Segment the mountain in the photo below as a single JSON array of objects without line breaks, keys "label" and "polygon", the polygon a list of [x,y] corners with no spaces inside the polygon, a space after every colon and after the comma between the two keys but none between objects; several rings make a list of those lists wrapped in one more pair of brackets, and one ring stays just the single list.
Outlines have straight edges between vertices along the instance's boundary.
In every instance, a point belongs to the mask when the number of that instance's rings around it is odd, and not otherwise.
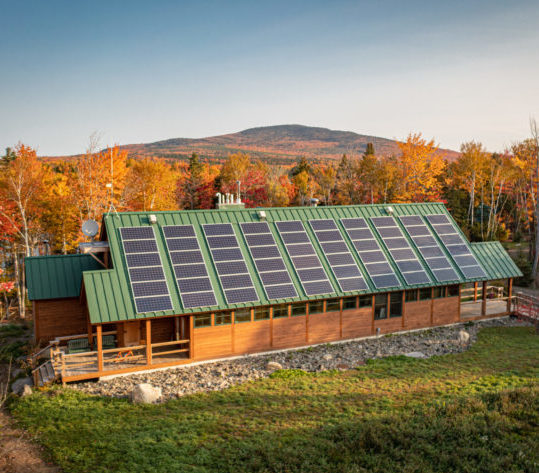
[{"label": "mountain", "polygon": [[[339,159],[343,154],[354,155],[362,154],[369,142],[373,143],[376,154],[388,156],[399,153],[397,142],[393,140],[346,131],[331,130],[326,128],[312,127],[300,125],[279,125],[253,128],[235,133],[197,139],[185,138],[177,138],[143,144],[122,145],[120,149],[127,150],[131,157],[140,157],[153,156],[172,159],[186,159],[195,151],[202,157],[218,160],[222,160],[232,153],[246,152],[269,163],[278,164],[288,164],[302,156],[313,159]],[[454,159],[460,154],[451,150],[440,150],[449,160]]]}]

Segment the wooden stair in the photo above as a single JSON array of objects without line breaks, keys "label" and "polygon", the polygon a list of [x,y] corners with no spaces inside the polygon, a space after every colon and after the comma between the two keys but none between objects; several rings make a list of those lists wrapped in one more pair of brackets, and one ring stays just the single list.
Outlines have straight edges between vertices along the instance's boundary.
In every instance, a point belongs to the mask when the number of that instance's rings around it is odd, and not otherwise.
[{"label": "wooden stair", "polygon": [[36,386],[44,386],[52,383],[57,380],[58,376],[55,371],[54,367],[50,359],[42,364],[34,370],[34,382]]}]

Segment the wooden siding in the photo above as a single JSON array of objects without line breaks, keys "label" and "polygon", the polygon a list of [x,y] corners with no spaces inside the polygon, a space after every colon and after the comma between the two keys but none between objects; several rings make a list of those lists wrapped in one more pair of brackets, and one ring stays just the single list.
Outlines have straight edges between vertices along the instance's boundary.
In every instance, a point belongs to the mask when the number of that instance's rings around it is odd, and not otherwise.
[{"label": "wooden siding", "polygon": [[335,341],[341,339],[340,332],[340,312],[331,312],[327,313],[323,313],[313,314],[308,316],[308,337],[307,342],[310,344],[314,344]]},{"label": "wooden siding", "polygon": [[229,356],[233,354],[232,343],[232,325],[224,325],[220,326],[194,328],[193,333],[192,348],[194,352],[192,357],[197,360],[201,360]]},{"label": "wooden siding", "polygon": [[45,343],[57,337],[63,336],[83,334],[88,332],[87,320],[85,307],[80,302],[79,297],[63,299],[43,300],[34,301],[33,307],[34,309],[34,333],[35,341],[39,343]]},{"label": "wooden siding", "polygon": [[271,349],[270,340],[271,334],[270,320],[259,320],[259,321],[240,323],[234,325],[234,354],[242,354],[251,353],[259,351],[265,351]]},{"label": "wooden siding", "polygon": [[394,332],[402,330],[403,317],[394,317],[390,318],[376,320],[374,321],[375,333],[377,328],[380,328],[380,333],[383,334]]},{"label": "wooden siding", "polygon": [[431,326],[431,316],[432,300],[421,300],[423,301],[409,302],[405,303],[405,329],[414,329]]},{"label": "wooden siding", "polygon": [[349,339],[363,337],[372,335],[372,307],[363,308],[354,310],[346,310],[342,312],[342,339]]},{"label": "wooden siding", "polygon": [[277,349],[301,346],[307,344],[307,337],[306,316],[296,316],[298,317],[280,318],[273,319],[273,348]]},{"label": "wooden siding", "polygon": [[454,323],[459,321],[459,297],[447,297],[449,298],[433,299],[433,325],[442,325]]}]

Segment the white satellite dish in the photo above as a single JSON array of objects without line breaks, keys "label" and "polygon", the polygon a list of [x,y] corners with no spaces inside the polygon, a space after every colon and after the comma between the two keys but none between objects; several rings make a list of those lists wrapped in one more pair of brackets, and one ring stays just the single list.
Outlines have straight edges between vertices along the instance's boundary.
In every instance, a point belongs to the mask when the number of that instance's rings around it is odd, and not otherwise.
[{"label": "white satellite dish", "polygon": [[98,234],[99,230],[99,224],[95,220],[91,219],[85,221],[82,225],[82,230],[83,234],[87,236],[92,238],[96,236]]}]

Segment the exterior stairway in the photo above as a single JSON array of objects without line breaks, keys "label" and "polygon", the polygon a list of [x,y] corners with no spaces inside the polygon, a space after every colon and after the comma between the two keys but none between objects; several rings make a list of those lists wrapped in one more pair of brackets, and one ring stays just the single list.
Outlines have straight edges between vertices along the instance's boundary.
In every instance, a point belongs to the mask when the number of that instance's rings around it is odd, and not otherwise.
[{"label": "exterior stairway", "polygon": [[34,378],[35,376],[34,382],[36,386],[43,386],[54,382],[58,378],[51,360],[48,360],[42,364],[34,370]]}]

